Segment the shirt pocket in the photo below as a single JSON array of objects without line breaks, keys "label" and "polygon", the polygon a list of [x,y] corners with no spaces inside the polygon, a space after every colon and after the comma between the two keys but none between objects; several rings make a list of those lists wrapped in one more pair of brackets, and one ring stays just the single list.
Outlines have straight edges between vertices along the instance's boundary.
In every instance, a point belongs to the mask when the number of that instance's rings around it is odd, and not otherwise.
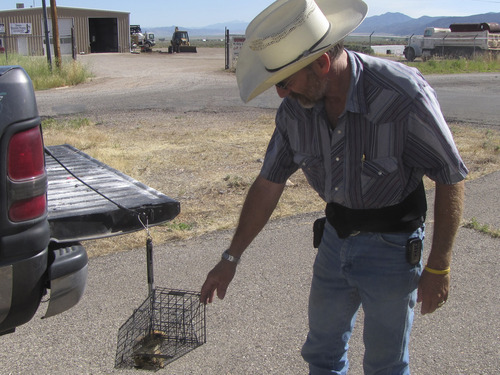
[{"label": "shirt pocket", "polygon": [[389,205],[396,204],[398,198],[401,194],[403,188],[400,180],[400,176],[398,166],[398,161],[396,157],[391,156],[362,161],[361,183],[362,187],[363,201],[365,205],[372,206],[380,206],[380,196],[383,195],[385,203],[384,206]]}]

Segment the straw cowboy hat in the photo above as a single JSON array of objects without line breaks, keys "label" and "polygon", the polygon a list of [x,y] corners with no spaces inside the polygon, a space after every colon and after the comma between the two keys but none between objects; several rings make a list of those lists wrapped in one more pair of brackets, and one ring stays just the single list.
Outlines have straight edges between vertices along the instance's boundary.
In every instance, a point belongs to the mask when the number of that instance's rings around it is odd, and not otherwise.
[{"label": "straw cowboy hat", "polygon": [[359,26],[367,14],[367,5],[360,0],[277,0],[263,11],[249,24],[246,30],[246,39],[238,58],[236,73],[241,98],[246,103],[269,88],[298,71],[312,62]]}]

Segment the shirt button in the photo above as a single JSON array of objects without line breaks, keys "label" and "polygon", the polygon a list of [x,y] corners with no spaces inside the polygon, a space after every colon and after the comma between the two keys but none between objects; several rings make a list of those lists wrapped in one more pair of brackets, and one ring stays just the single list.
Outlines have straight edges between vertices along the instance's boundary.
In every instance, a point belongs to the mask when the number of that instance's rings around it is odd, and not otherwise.
[{"label": "shirt button", "polygon": [[334,190],[336,191],[339,191],[339,188],[337,187],[336,186]]},{"label": "shirt button", "polygon": [[378,174],[380,176],[384,175],[383,174],[383,172],[379,171]]},{"label": "shirt button", "polygon": [[337,156],[335,160],[338,162],[340,161],[340,158],[338,157]]},{"label": "shirt button", "polygon": [[340,130],[337,131],[338,134],[342,134],[342,131]]}]

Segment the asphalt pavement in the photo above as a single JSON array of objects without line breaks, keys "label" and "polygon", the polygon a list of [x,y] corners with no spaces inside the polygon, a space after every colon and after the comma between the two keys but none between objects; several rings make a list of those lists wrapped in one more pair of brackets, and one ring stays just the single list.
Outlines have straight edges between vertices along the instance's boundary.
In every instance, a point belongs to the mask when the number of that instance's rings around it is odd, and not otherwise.
[{"label": "asphalt pavement", "polygon": [[[312,213],[270,222],[246,252],[226,298],[207,307],[207,343],[165,367],[157,374],[194,374],[198,375],[245,374],[307,374],[307,368],[300,356],[300,349],[307,333],[306,316],[308,290],[315,251],[312,247],[312,223],[321,213]],[[60,315],[44,320],[40,319],[44,311],[42,306],[34,320],[18,328],[15,333],[1,337],[0,374],[118,374],[147,373],[143,370],[118,370],[114,368],[118,329],[147,296],[146,263],[145,248],[140,248],[132,251],[90,259],[88,285],[82,301],[74,308]],[[416,375],[495,375],[500,373],[499,306],[500,281],[497,270],[500,240],[474,230],[461,227],[458,234],[453,260],[451,293],[447,304],[434,314],[423,316],[417,310],[411,342],[411,370]],[[155,284],[162,287],[198,291],[207,273],[217,261],[232,236],[231,230],[208,234],[199,238],[155,246],[154,260]],[[464,220],[474,219],[495,229],[500,227],[498,212],[500,171],[467,183]],[[362,374],[362,313],[360,313],[350,347],[351,375]],[[428,219],[426,247],[432,234],[432,212]],[[429,204],[432,208],[433,194],[432,190],[428,194]]]},{"label": "asphalt pavement", "polygon": [[[235,74],[223,72],[224,62],[224,48],[200,48],[198,54],[92,54],[78,57],[79,61],[90,68],[95,75],[90,82],[74,87],[40,91],[36,93],[38,106],[41,116],[83,116],[98,121],[100,117],[111,113],[131,111],[155,112],[160,111],[223,111],[244,106],[253,108],[274,109],[278,107],[281,100],[273,89],[267,91],[245,105],[240,101]],[[500,74],[496,72],[486,73],[429,75],[425,77],[437,93],[445,118],[450,122],[459,122],[498,127],[498,109],[500,105]]]}]

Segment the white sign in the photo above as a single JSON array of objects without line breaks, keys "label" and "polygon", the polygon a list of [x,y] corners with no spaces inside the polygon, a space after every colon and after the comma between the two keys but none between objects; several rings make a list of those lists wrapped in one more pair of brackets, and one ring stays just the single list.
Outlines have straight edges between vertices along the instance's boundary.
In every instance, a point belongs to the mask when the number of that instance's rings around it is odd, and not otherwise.
[{"label": "white sign", "polygon": [[234,69],[236,68],[237,60],[239,56],[240,51],[245,41],[245,36],[243,35],[234,35],[230,36],[230,52],[231,68]]},{"label": "white sign", "polygon": [[32,34],[32,24],[30,23],[10,23],[10,34],[13,35]]},{"label": "white sign", "polygon": [[5,32],[5,24],[1,23],[0,24],[0,34],[6,33]]}]

